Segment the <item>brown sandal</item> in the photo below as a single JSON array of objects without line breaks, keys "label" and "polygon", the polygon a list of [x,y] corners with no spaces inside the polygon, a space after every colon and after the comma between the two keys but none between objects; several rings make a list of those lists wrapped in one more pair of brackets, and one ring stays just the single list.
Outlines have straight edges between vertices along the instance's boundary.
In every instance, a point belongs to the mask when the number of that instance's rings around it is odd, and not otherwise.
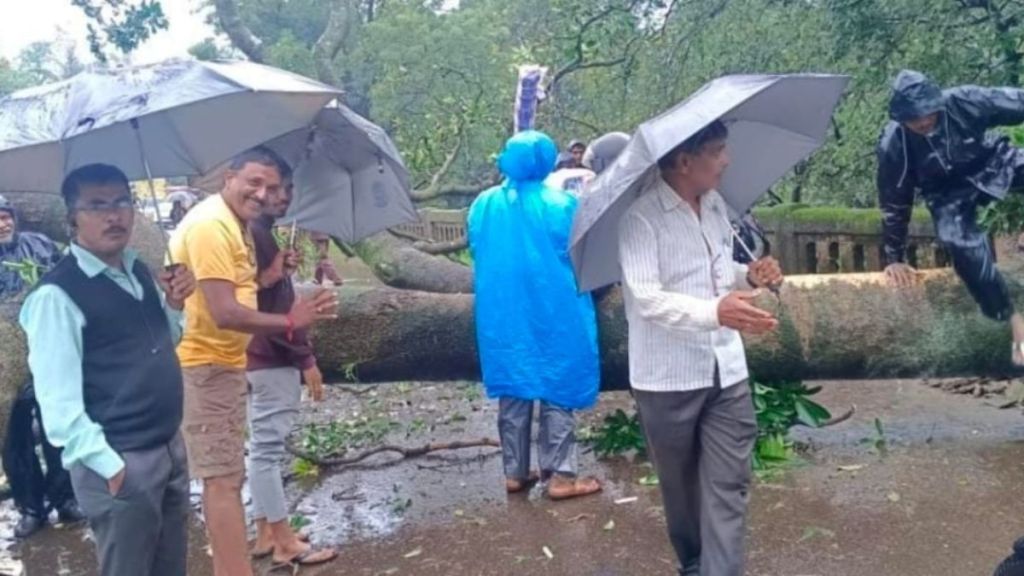
[{"label": "brown sandal", "polygon": [[526,479],[516,479],[506,478],[506,490],[509,494],[522,492],[531,488],[540,481],[539,474],[535,471],[531,471]]},{"label": "brown sandal", "polygon": [[598,480],[592,477],[574,479],[565,477],[556,476],[548,483],[547,490],[548,497],[553,500],[563,500],[585,496],[597,493],[601,491],[602,487]]}]

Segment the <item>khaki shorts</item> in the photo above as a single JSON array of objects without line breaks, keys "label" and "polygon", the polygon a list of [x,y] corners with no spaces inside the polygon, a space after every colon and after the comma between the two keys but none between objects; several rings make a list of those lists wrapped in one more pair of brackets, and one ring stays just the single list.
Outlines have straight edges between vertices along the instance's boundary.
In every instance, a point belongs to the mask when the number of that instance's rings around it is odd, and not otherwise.
[{"label": "khaki shorts", "polygon": [[244,369],[215,365],[183,367],[184,391],[184,409],[182,432],[187,448],[190,476],[195,479],[206,479],[244,473],[244,449],[248,388]]}]

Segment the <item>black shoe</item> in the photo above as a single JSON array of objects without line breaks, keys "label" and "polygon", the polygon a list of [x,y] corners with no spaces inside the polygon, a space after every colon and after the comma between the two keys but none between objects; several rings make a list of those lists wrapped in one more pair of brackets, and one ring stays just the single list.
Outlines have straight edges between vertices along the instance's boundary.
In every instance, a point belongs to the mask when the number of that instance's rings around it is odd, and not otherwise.
[{"label": "black shoe", "polygon": [[15,537],[19,539],[24,539],[29,537],[44,528],[47,523],[47,518],[30,514],[23,514],[20,519],[14,530]]},{"label": "black shoe", "polygon": [[85,520],[85,516],[78,505],[74,500],[68,502],[57,508],[58,518],[61,523],[72,524],[81,522]]},{"label": "black shoe", "polygon": [[679,576],[699,576],[700,572],[700,562],[699,561],[695,562],[688,562],[685,566],[678,569]]}]

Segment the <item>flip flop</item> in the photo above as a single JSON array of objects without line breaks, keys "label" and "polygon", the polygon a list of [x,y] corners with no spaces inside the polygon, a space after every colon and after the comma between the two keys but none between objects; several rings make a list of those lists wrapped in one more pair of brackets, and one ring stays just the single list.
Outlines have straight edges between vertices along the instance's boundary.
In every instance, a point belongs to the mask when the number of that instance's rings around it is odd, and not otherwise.
[{"label": "flip flop", "polygon": [[293,576],[298,573],[301,567],[325,564],[334,560],[338,557],[337,551],[329,549],[314,549],[312,548],[284,562],[275,562],[268,572],[282,571],[286,569],[290,570]]},{"label": "flip flop", "polygon": [[[270,556],[273,552],[273,545],[270,548],[262,550],[258,550],[253,547],[250,551],[251,558],[256,559],[262,559]],[[300,532],[297,536],[300,542],[309,543],[310,538],[308,534]]]},{"label": "flip flop", "polygon": [[575,479],[571,484],[555,487],[549,482],[547,489],[548,497],[552,500],[563,500],[585,496],[597,493],[602,490],[602,486],[595,478],[587,477],[588,478]]}]

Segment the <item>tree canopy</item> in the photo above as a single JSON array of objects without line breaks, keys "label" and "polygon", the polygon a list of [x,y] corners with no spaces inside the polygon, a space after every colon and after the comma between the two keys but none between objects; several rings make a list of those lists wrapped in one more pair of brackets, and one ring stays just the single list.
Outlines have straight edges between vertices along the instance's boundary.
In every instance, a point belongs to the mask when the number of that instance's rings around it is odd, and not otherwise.
[{"label": "tree canopy", "polygon": [[[344,87],[348,104],[390,130],[420,185],[437,181],[455,189],[473,188],[493,179],[493,156],[510,132],[517,64],[537,63],[549,67],[548,100],[542,105],[539,126],[564,143],[573,138],[588,139],[610,130],[630,130],[640,122],[678,102],[708,80],[727,73],[828,72],[850,74],[852,84],[837,115],[829,145],[777,186],[776,193],[788,200],[866,206],[874,204],[874,146],[885,117],[889,79],[901,68],[917,68],[947,85],[966,83],[1019,85],[1024,64],[1024,0],[589,0],[206,0],[210,16],[220,35],[192,49],[197,58],[216,58],[239,54]],[[93,22],[94,51],[101,55],[112,48],[126,52],[167,25],[158,0],[69,0],[85,9]],[[18,78],[10,63],[0,62],[0,91]]]}]

